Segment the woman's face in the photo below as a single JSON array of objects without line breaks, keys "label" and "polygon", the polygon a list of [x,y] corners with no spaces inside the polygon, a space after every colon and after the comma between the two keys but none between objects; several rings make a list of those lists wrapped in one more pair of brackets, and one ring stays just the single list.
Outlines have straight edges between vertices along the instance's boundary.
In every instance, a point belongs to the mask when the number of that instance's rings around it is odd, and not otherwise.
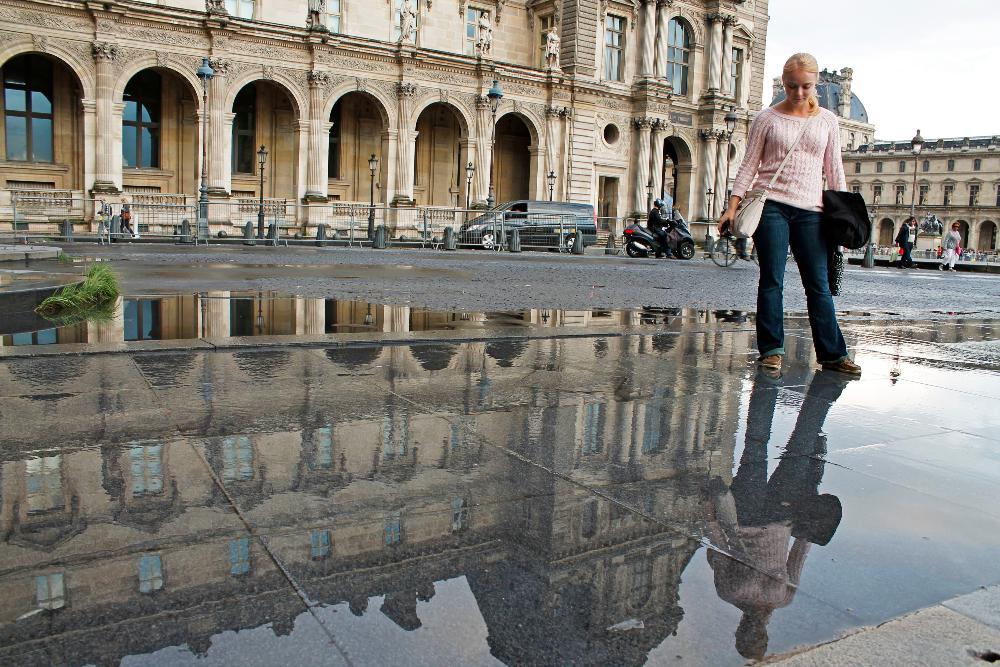
[{"label": "woman's face", "polygon": [[798,69],[783,75],[783,85],[787,100],[794,106],[801,106],[807,104],[809,98],[815,94],[818,75],[801,69]]},{"label": "woman's face", "polygon": [[960,230],[960,226],[956,224],[952,226],[952,230],[954,231],[958,231]]}]

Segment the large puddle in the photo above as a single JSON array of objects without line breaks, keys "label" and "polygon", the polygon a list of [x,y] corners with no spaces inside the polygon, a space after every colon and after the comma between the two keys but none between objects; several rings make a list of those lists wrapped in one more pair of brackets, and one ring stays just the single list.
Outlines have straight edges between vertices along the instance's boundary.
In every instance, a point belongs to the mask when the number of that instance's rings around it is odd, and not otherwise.
[{"label": "large puddle", "polygon": [[[897,326],[848,321],[844,332],[866,375],[856,382],[813,369],[806,323],[790,320],[784,373],[768,375],[753,368],[752,327],[729,315],[647,311],[651,329],[636,335],[352,347],[171,351],[0,359],[0,663],[14,665],[385,664],[657,664],[734,665],[829,639],[1000,581],[996,556],[1000,532],[1000,353],[997,322],[959,322]],[[258,326],[271,335],[293,326],[320,331],[410,327],[539,326],[576,317],[610,323],[624,314],[566,311],[465,314],[243,294],[134,298],[113,334],[196,335],[201,324],[242,336]]]}]

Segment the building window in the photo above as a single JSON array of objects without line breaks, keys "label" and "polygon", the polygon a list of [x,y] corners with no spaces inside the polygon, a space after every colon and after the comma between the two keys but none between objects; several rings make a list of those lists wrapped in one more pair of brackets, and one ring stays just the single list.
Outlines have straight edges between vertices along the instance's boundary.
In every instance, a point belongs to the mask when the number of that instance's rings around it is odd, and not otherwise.
[{"label": "building window", "polygon": [[883,169],[884,165],[882,161],[878,161],[877,163],[876,161],[876,173],[883,173]]},{"label": "building window", "polygon": [[330,32],[335,33],[342,33],[343,19],[342,0],[328,0],[327,5],[327,27]]},{"label": "building window", "polygon": [[689,66],[691,43],[690,32],[682,21],[675,19],[671,19],[668,25],[668,50],[666,78],[672,85],[674,94],[683,95],[688,95]]},{"label": "building window", "polygon": [[468,502],[463,498],[457,497],[452,499],[451,505],[452,509],[452,531],[457,532],[462,530],[467,526],[469,514]]},{"label": "building window", "polygon": [[607,13],[605,23],[604,77],[607,81],[622,81],[624,77],[624,60],[625,18]]},{"label": "building window", "polygon": [[862,169],[862,163],[860,162],[855,162],[854,165],[854,173],[857,174],[861,173]]},{"label": "building window", "polygon": [[255,85],[251,84],[244,87],[238,94],[234,102],[233,110],[235,115],[233,123],[232,156],[232,167],[233,173],[242,174],[253,174],[256,170],[256,107],[257,92]]},{"label": "building window", "polygon": [[903,205],[905,196],[905,185],[897,185],[895,189],[895,202],[897,206]]},{"label": "building window", "polygon": [[127,299],[123,301],[124,341],[151,340],[161,340],[160,321],[161,299]]},{"label": "building window", "polygon": [[387,546],[397,544],[401,542],[401,512],[397,511],[388,514],[385,518],[384,527],[384,541]]},{"label": "building window", "polygon": [[598,503],[596,499],[589,499],[584,504],[582,513],[581,530],[581,536],[585,539],[590,539],[596,535],[598,526]]},{"label": "building window", "polygon": [[547,65],[546,58],[547,36],[548,33],[554,25],[554,15],[551,14],[539,17],[538,22],[538,57],[537,66],[543,68]]},{"label": "building window", "polygon": [[955,170],[955,160],[950,158],[947,162],[947,171],[952,172]]},{"label": "building window", "polygon": [[[738,99],[742,83],[743,61],[743,50],[739,48],[732,48],[732,63],[730,77],[730,91],[733,98]],[[850,148],[853,148],[853,135],[852,133],[851,144]]]},{"label": "building window", "polygon": [[1000,208],[1000,186],[997,187],[996,196],[996,201],[995,205]]},{"label": "building window", "polygon": [[132,78],[124,90],[124,99],[122,140],[123,164],[124,168],[160,168],[161,76],[153,70],[144,70]]},{"label": "building window", "polygon": [[314,435],[316,444],[314,457],[312,463],[312,469],[330,469],[333,464],[333,451],[332,426],[326,426],[316,430]]},{"label": "building window", "polygon": [[27,508],[29,513],[46,512],[52,510],[62,510],[65,506],[60,454],[55,456],[35,458],[26,461],[25,479],[27,498]]},{"label": "building window", "polygon": [[849,135],[849,139],[848,148],[849,150],[853,150],[855,146],[855,133],[851,132]]},{"label": "building window", "polygon": [[65,600],[64,577],[63,573],[53,573],[49,574],[36,576],[36,600],[37,606],[41,609],[54,610],[63,608],[65,605]]},{"label": "building window", "polygon": [[142,556],[139,561],[139,592],[148,594],[163,588],[162,563],[160,555],[154,554],[148,554]]},{"label": "building window", "polygon": [[57,329],[52,328],[33,332],[26,332],[15,334],[11,336],[13,346],[48,345],[58,343],[57,333]]},{"label": "building window", "polygon": [[930,161],[928,160],[923,160],[922,165],[922,171],[925,172],[929,172],[930,170]]},{"label": "building window", "polygon": [[132,486],[132,497],[140,497],[158,494],[163,491],[163,444],[134,446],[129,449],[130,475]]},{"label": "building window", "polygon": [[253,449],[249,436],[239,436],[235,437],[228,437],[223,439],[223,455],[222,478],[224,482],[246,481],[253,479]]},{"label": "building window", "polygon": [[918,197],[919,201],[918,202],[922,207],[926,202],[929,189],[929,185],[920,185],[919,188]]},{"label": "building window", "polygon": [[973,164],[973,171],[981,171],[982,164],[982,160],[977,158],[978,159],[974,159]]},{"label": "building window", "polygon": [[954,187],[953,185],[945,185],[944,188],[943,206],[949,206],[951,203]]},{"label": "building window", "polygon": [[644,408],[643,431],[642,444],[641,448],[643,453],[649,453],[659,450],[661,446],[661,423],[666,412],[664,408],[666,389],[659,387],[655,390],[653,399],[647,402]]},{"label": "building window", "polygon": [[40,56],[26,55],[11,59],[3,68],[4,98],[4,113],[6,144],[6,159],[13,161],[42,162],[53,163],[53,122],[52,89],[53,67],[50,61]]},{"label": "building window", "polygon": [[978,200],[980,189],[980,185],[976,184],[969,185],[969,206],[973,207],[978,205]]},{"label": "building window", "polygon": [[852,187],[852,193],[856,194],[860,194],[861,190],[861,186],[855,185],[853,186]]},{"label": "building window", "polygon": [[311,533],[311,558],[315,560],[329,557],[331,550],[331,532],[328,530],[313,530]]},{"label": "building window", "polygon": [[239,576],[248,574],[250,570],[249,538],[245,537],[229,541],[230,560],[231,566],[230,573],[234,576]]},{"label": "building window", "polygon": [[643,607],[649,599],[652,592],[652,570],[649,558],[643,558],[633,564],[631,570],[631,582],[629,594],[629,600],[633,608]]},{"label": "building window", "polygon": [[330,120],[331,124],[329,135],[328,168],[328,178],[333,179],[341,179],[341,157],[342,135],[342,103],[339,99],[335,104],[331,112]]},{"label": "building window", "polygon": [[602,430],[604,418],[604,404],[600,403],[587,403],[584,407],[583,450],[583,454],[592,454],[599,453],[602,448]]},{"label": "building window", "polygon": [[463,418],[459,418],[459,420],[451,424],[450,431],[449,446],[451,450],[454,450],[465,445],[466,439]]},{"label": "building window", "polygon": [[873,185],[873,196],[875,201],[880,201],[882,194],[882,185]]},{"label": "building window", "polygon": [[225,7],[230,16],[246,19],[254,19],[254,14],[255,4],[254,0],[225,0]]},{"label": "building window", "polygon": [[489,16],[489,12],[479,8],[470,7],[466,10],[465,37],[465,54],[471,56],[476,55],[476,48],[478,40],[480,18]]},{"label": "building window", "polygon": [[[393,15],[394,19],[394,41],[399,41],[401,34],[401,12],[404,0],[395,0],[395,6]],[[411,0],[413,9],[415,13],[414,22],[414,29],[413,40],[415,44],[419,29],[421,9],[420,8],[420,0]]]},{"label": "building window", "polygon": [[898,169],[899,173],[905,173],[906,171],[906,162],[902,160],[898,162]]}]

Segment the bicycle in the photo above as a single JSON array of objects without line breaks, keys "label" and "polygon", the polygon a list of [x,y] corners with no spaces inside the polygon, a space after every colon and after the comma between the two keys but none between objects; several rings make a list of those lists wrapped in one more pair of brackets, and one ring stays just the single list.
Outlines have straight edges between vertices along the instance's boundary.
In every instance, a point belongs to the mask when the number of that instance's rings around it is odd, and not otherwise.
[{"label": "bicycle", "polygon": [[[728,267],[734,264],[741,257],[736,249],[735,239],[729,234],[721,237],[715,241],[713,250],[709,253],[713,262],[719,266],[724,267]],[[744,254],[743,259],[757,264],[757,258],[756,249],[752,239],[749,238],[745,240]]]}]

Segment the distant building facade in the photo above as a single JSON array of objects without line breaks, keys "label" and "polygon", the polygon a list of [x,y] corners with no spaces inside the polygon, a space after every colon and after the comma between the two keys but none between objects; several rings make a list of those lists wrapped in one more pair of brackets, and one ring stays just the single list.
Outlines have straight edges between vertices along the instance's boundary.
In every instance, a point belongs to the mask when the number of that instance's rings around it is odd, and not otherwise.
[{"label": "distant building facade", "polygon": [[[727,166],[738,164],[749,118],[759,108],[768,8],[767,0],[461,0],[270,2],[265,0],[63,3],[40,0],[8,3],[0,14],[0,59],[8,106],[0,110],[0,218],[10,219],[11,198],[44,200],[26,220],[39,229],[65,217],[91,221],[96,199],[193,208],[200,187],[203,141],[207,141],[207,184],[212,203],[248,208],[261,196],[302,229],[324,222],[328,202],[368,202],[373,180],[376,202],[389,206],[461,207],[486,200],[492,181],[497,201],[548,197],[548,176],[553,173],[555,198],[596,204],[601,216],[623,216],[646,207],[650,193],[671,192],[685,216],[704,217],[722,207]],[[212,231],[228,230],[246,216],[213,213],[226,207],[213,206]],[[494,125],[486,94],[495,78],[505,91]],[[723,116],[731,107],[743,111],[730,149]],[[206,56],[215,72],[205,92],[195,73]],[[269,151],[262,168],[256,152],[262,145]],[[374,177],[367,166],[372,155],[378,161]]]}]

